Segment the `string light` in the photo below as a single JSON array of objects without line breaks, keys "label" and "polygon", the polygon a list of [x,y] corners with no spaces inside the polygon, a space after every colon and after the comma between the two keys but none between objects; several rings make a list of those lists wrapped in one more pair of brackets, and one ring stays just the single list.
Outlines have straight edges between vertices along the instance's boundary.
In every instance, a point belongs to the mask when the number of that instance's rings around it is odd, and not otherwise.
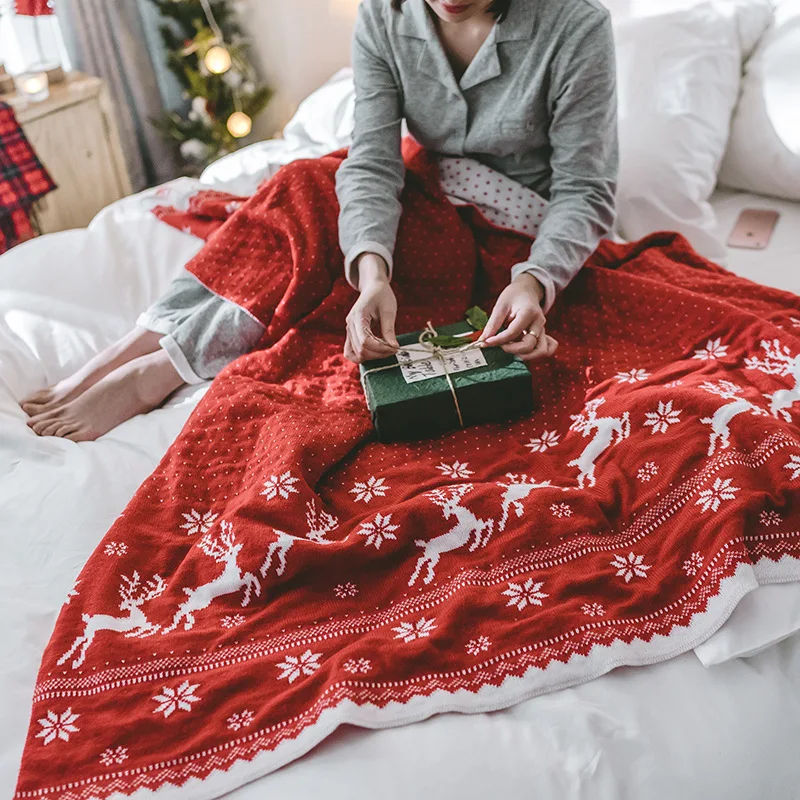
[{"label": "string light", "polygon": [[231,54],[224,45],[224,35],[214,15],[210,0],[200,0],[201,5],[216,42],[207,52],[204,58],[204,63],[209,72],[216,74],[222,74],[226,72],[231,68],[232,62]]},{"label": "string light", "polygon": [[248,135],[252,129],[252,120],[248,115],[241,111],[236,111],[231,114],[227,121],[227,128],[230,134],[236,138],[242,138]]},{"label": "string light", "polygon": [[204,63],[209,72],[219,75],[228,71],[232,65],[232,59],[229,51],[224,46],[215,45],[208,50],[204,58]]}]

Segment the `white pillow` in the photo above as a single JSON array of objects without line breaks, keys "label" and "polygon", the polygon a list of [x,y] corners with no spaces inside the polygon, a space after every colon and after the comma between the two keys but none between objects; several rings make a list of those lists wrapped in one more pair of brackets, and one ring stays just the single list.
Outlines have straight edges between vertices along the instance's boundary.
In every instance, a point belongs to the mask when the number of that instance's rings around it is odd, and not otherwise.
[{"label": "white pillow", "polygon": [[742,63],[749,49],[767,27],[772,13],[768,0],[754,0],[744,3],[730,1],[700,3],[676,11],[635,18],[615,17],[619,96],[619,127],[621,160],[618,195],[618,227],[624,237],[635,240],[656,230],[676,230],[682,233],[702,255],[722,262],[726,253],[709,199],[717,182],[718,170],[726,149],[731,116],[738,97]]},{"label": "white pillow", "polygon": [[742,599],[721,629],[702,644],[694,648],[694,652],[706,668],[735,658],[752,656],[800,631],[800,582],[785,583],[760,586]]},{"label": "white pillow", "polygon": [[800,0],[785,0],[776,9],[774,26],[764,37],[746,67],[739,104],[734,114],[728,149],[720,171],[720,182],[733,188],[800,201]]}]

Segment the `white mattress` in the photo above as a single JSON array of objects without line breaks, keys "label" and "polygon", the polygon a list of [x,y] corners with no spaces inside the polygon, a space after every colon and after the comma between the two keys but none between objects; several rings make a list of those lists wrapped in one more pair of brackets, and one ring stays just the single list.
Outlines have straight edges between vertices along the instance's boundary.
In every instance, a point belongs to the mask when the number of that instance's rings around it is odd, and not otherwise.
[{"label": "white mattress", "polygon": [[[800,635],[751,658],[705,669],[691,652],[664,664],[617,671],[585,685],[539,697],[502,712],[469,716],[444,715],[404,728],[375,732],[344,729],[298,762],[231,795],[239,800],[274,797],[284,800],[369,800],[509,797],[663,800],[724,797],[731,800],[796,798],[800,779]],[[204,386],[184,390],[164,408],[128,422],[98,442],[81,444],[36,437],[27,429],[19,398],[64,376],[127,329],[201,243],[155,220],[147,211],[157,199],[153,191],[124,200],[101,213],[89,229],[48,236],[19,247],[0,259],[0,596],[0,796],[11,796],[25,734],[36,670],[60,606],[82,564],[143,479],[153,469],[205,390]],[[764,281],[800,291],[791,259],[800,249],[800,209],[788,206],[772,248],[764,254],[733,253],[729,267]],[[160,201],[181,202],[198,184],[184,179],[170,184]],[[717,197],[721,214],[735,216],[744,198]]]}]

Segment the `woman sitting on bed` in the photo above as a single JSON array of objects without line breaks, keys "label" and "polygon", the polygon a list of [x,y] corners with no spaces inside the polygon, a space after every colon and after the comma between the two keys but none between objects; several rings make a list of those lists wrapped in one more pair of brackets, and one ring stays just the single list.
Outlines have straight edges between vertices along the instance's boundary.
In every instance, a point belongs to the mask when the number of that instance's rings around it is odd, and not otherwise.
[{"label": "woman sitting on bed", "polygon": [[[609,13],[595,0],[363,0],[355,32],[353,58],[356,93],[355,130],[349,156],[337,173],[340,239],[348,280],[360,293],[348,317],[345,355],[354,362],[390,355],[396,346],[394,323],[398,307],[391,286],[393,249],[402,209],[399,199],[405,180],[400,144],[403,116],[412,135],[430,151],[443,157],[461,156],[479,163],[482,186],[465,187],[465,193],[489,218],[502,219],[504,227],[527,229],[514,210],[549,200],[528,259],[512,268],[508,287],[500,294],[482,339],[528,360],[551,356],[557,343],[545,334],[545,316],[558,292],[569,283],[613,224],[617,155],[614,53]],[[213,378],[225,365],[257,346],[265,328],[237,306],[210,293],[186,271],[138,321],[138,327],[70,377],[22,402],[35,433],[91,441],[133,416],[155,408],[180,386]],[[450,197],[465,183],[450,171],[445,188]]]}]

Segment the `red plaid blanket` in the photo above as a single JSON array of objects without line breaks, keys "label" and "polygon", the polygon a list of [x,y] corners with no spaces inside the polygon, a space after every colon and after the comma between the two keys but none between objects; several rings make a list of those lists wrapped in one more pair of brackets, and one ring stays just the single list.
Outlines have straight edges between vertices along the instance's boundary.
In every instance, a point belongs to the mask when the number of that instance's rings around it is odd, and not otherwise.
[{"label": "red plaid blanket", "polygon": [[54,6],[55,0],[16,0],[16,13],[20,15],[32,16],[49,15],[54,14]]},{"label": "red plaid blanket", "polygon": [[32,237],[34,233],[29,216],[31,208],[36,201],[57,187],[40,161],[21,128],[10,105],[0,101],[0,254],[20,242]]},{"label": "red plaid blanket", "polygon": [[[626,247],[605,243],[549,314],[549,329],[562,344],[555,358],[531,367],[537,410],[528,420],[469,429],[431,441],[390,445],[375,442],[355,367],[342,358],[344,319],[355,295],[342,276],[334,179],[341,155],[289,165],[247,202],[205,194],[192,211],[218,228],[189,268],[215,291],[235,299],[266,323],[268,349],[244,356],[218,376],[172,447],[91,556],[63,607],[40,670],[16,798],[106,799],[144,790],[186,800],[217,797],[304,754],[342,724],[378,727],[406,724],[443,711],[479,712],[499,708],[630,665],[669,659],[708,638],[758,582],[800,579],[800,437],[794,414],[800,411],[800,298],[742,280],[703,260],[676,234],[660,234]],[[459,319],[471,302],[489,303],[530,243],[448,203],[422,157],[409,157],[395,270],[401,332]],[[187,215],[165,211],[183,228]]]}]

